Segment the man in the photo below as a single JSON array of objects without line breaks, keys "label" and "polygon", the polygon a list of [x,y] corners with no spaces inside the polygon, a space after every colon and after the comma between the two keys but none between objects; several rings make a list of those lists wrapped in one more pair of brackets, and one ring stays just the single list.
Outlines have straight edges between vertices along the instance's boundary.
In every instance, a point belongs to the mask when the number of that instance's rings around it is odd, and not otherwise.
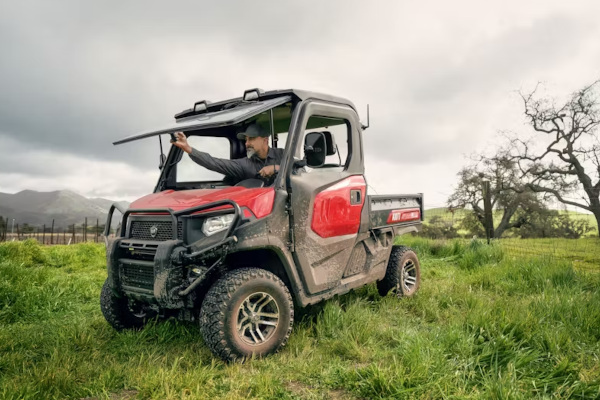
[{"label": "man", "polygon": [[247,157],[233,160],[216,158],[205,152],[200,151],[191,147],[188,142],[186,136],[183,132],[179,132],[175,133],[176,141],[172,143],[190,155],[191,159],[198,164],[208,169],[225,175],[232,180],[234,184],[246,179],[261,178],[268,183],[271,182],[276,172],[278,172],[283,155],[284,149],[272,148],[269,147],[269,139],[270,133],[257,124],[250,124],[245,132],[238,133],[237,137],[245,142]]}]

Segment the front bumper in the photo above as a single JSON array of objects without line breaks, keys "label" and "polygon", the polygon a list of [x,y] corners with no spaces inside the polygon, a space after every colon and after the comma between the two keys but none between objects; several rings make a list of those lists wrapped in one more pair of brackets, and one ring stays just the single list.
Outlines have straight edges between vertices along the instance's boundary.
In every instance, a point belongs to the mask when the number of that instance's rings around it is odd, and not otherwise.
[{"label": "front bumper", "polygon": [[[225,200],[176,212],[170,209],[119,210],[118,205],[113,205],[109,212],[104,235],[110,232],[110,222],[115,208],[122,212],[123,216],[119,237],[107,242],[107,264],[109,285],[116,293],[149,303],[154,303],[163,308],[174,309],[185,307],[193,307],[195,300],[194,290],[208,275],[211,269],[217,267],[225,256],[229,247],[237,241],[233,233],[240,223],[242,214],[239,206],[233,201]],[[228,229],[208,237],[198,233],[205,215],[196,213],[231,204],[234,214],[233,222]],[[150,238],[139,232],[149,231],[148,227],[153,229]],[[205,271],[199,275],[190,274],[191,269]],[[231,212],[230,208],[216,212]],[[139,228],[141,223],[145,228]]]}]

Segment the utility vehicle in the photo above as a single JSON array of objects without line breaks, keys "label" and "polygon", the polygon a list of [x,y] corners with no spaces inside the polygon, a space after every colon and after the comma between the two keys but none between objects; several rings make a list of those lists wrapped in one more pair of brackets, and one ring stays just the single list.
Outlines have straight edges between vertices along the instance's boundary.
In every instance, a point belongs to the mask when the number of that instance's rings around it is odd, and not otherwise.
[{"label": "utility vehicle", "polygon": [[[171,317],[198,322],[206,345],[218,356],[226,360],[267,355],[280,349],[286,342],[292,330],[295,308],[307,306],[374,282],[382,296],[392,291],[398,296],[412,296],[420,286],[420,268],[418,258],[411,249],[393,245],[396,236],[419,231],[423,217],[423,198],[421,194],[368,195],[364,168],[363,129],[354,105],[346,99],[302,90],[265,91],[250,88],[242,97],[217,102],[199,101],[193,107],[175,115],[175,122],[163,129],[129,137],[113,144],[119,144],[157,136],[161,142],[160,175],[153,193],[134,201],[127,210],[115,203],[110,209],[105,229],[108,277],[101,291],[101,309],[107,321],[118,330],[142,327],[150,318]],[[250,179],[233,183],[228,177],[209,171],[194,163],[177,146],[171,146],[167,156],[163,154],[161,136],[184,132],[192,147],[231,159],[246,157],[245,143],[235,135],[252,122],[261,125],[271,132],[271,146],[286,149],[277,176],[267,184],[261,179]],[[122,213],[122,221],[115,237],[109,239],[111,219],[116,208]]]}]

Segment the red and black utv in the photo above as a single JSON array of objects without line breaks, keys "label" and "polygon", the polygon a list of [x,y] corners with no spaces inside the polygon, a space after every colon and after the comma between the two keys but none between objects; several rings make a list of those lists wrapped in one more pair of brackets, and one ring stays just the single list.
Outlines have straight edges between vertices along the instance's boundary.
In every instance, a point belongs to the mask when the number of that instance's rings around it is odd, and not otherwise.
[{"label": "red and black utv", "polygon": [[132,203],[129,209],[122,209],[116,204],[111,207],[105,230],[107,236],[115,207],[123,214],[120,230],[107,244],[108,277],[101,291],[101,309],[107,321],[116,329],[140,328],[148,319],[158,316],[173,316],[185,320],[198,320],[204,340],[213,353],[226,360],[265,355],[276,351],[285,344],[292,330],[295,307],[303,307],[373,282],[383,296],[392,290],[398,296],[412,296],[420,285],[420,261],[411,249],[393,245],[396,236],[420,230],[423,216],[422,195],[367,195],[362,138],[363,127],[353,104],[342,98],[299,90],[264,91],[253,89],[245,92],[243,97],[213,103],[202,101],[175,116],[175,123],[166,129],[130,137],[115,143],[119,144],[145,138],[184,132],[191,145],[226,159],[246,157],[245,143],[235,135],[242,127],[254,122],[271,131],[271,146],[285,149],[278,174],[270,185],[259,179],[248,179],[232,185],[229,178],[197,165],[178,147],[172,146],[166,158],[161,154],[160,177],[154,192]]}]

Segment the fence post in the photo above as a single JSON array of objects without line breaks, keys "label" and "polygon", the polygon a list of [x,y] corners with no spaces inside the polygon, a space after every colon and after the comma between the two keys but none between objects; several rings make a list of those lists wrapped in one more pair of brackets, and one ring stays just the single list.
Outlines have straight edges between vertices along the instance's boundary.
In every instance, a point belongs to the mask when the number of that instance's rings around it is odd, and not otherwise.
[{"label": "fence post", "polygon": [[84,229],[84,242],[87,242],[87,234],[88,220],[86,216],[85,220]]},{"label": "fence post", "polygon": [[99,221],[97,218],[96,227],[96,235],[95,240],[96,244],[98,242],[99,230]]},{"label": "fence post", "polygon": [[490,181],[485,180],[487,181],[483,181],[483,190],[484,212],[485,228],[487,240],[488,244],[490,244],[490,239],[494,238],[493,215],[492,209],[491,196]]},{"label": "fence post", "polygon": [[52,245],[54,241],[53,235],[54,231],[54,224],[55,220],[53,218],[52,222],[51,229],[50,244]]}]

